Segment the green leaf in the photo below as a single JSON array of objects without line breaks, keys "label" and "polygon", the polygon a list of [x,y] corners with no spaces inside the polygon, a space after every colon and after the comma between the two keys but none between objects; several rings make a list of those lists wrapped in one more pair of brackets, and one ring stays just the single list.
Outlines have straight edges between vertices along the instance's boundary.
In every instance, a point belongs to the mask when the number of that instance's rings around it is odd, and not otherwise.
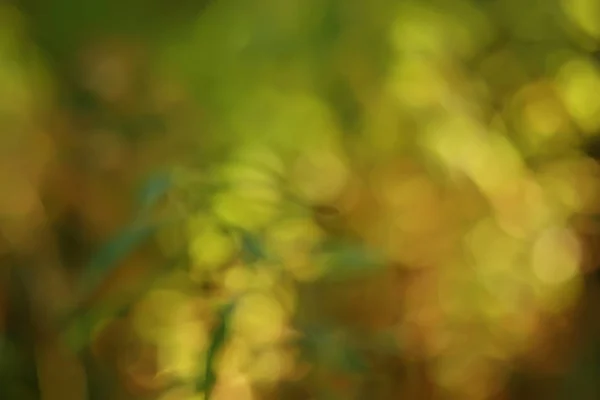
[{"label": "green leaf", "polygon": [[[146,222],[141,220],[132,223],[114,236],[97,250],[84,270],[78,284],[78,299],[84,299],[100,286],[104,281],[121,263],[126,258],[152,237],[158,230],[160,224],[153,222]],[[82,310],[78,308],[69,313],[61,323],[64,324],[67,341],[74,349],[79,349],[88,342],[92,330],[99,319],[112,316],[135,299],[130,300],[116,304],[106,304],[102,307],[90,310]],[[138,202],[141,208],[141,214],[150,209],[161,199],[169,188],[171,183],[170,176],[165,173],[160,173],[153,176],[143,184],[140,190]],[[148,285],[153,283],[154,275],[152,275],[149,282],[142,282],[139,292],[143,292]],[[158,274],[162,274],[170,268],[163,268]]]},{"label": "green leaf", "polygon": [[205,399],[210,400],[217,378],[214,364],[218,353],[223,347],[228,334],[230,317],[235,306],[233,302],[223,307],[220,313],[219,323],[218,324],[213,332],[210,344],[207,352],[205,374],[197,383],[197,390],[205,392]]},{"label": "green leaf", "polygon": [[366,371],[367,367],[366,363],[362,355],[355,349],[349,346],[344,346],[341,353],[340,360],[340,365],[342,370],[346,372],[353,373],[362,373]]},{"label": "green leaf", "polygon": [[331,241],[323,244],[318,251],[326,259],[326,271],[325,278],[344,278],[371,272],[383,268],[386,264],[386,260],[384,256],[375,250],[369,249],[360,243],[356,243],[337,241]]},{"label": "green leaf", "polygon": [[84,307],[77,308],[66,315],[60,322],[66,342],[72,350],[76,352],[81,350],[90,340],[92,333],[98,322],[104,319],[109,319],[118,315],[123,315],[127,313],[132,305],[146,293],[156,286],[161,284],[169,274],[177,271],[176,267],[181,265],[181,259],[173,259],[137,284],[135,290],[125,297],[114,299],[92,308]]},{"label": "green leaf", "polygon": [[242,257],[245,263],[250,264],[254,263],[267,257],[265,250],[259,236],[250,232],[244,230],[240,233],[242,252]]},{"label": "green leaf", "polygon": [[79,283],[79,295],[84,296],[97,287],[110,272],[119,265],[120,262],[142,244],[156,233],[158,226],[153,223],[137,223],[126,228],[100,248],[92,258],[85,270],[83,275]]},{"label": "green leaf", "polygon": [[337,330],[332,327],[314,326],[314,325],[302,330],[305,335],[300,344],[304,350],[303,353],[309,358],[314,358],[319,364],[336,371],[348,373],[361,373],[365,371],[367,367],[365,360],[358,350],[351,344],[346,336],[338,328]]},{"label": "green leaf", "polygon": [[63,333],[63,337],[66,344],[72,351],[76,352],[80,351],[90,342],[95,324],[103,318],[106,315],[105,310],[92,309],[82,313],[78,313],[69,318]]},{"label": "green leaf", "polygon": [[142,185],[138,193],[138,204],[142,210],[149,210],[159,202],[166,194],[172,186],[171,175],[165,172],[161,172],[153,175]]}]

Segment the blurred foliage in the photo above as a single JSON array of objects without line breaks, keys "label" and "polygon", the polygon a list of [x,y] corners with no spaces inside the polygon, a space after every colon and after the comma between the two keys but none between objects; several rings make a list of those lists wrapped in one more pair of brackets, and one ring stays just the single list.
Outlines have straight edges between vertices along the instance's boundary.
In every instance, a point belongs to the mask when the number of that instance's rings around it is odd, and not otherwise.
[{"label": "blurred foliage", "polygon": [[0,5],[0,195],[0,398],[57,400],[342,399],[597,399],[598,342],[598,251],[600,92],[600,3],[595,0],[342,0],[178,0],[167,3],[163,0],[22,0]]}]

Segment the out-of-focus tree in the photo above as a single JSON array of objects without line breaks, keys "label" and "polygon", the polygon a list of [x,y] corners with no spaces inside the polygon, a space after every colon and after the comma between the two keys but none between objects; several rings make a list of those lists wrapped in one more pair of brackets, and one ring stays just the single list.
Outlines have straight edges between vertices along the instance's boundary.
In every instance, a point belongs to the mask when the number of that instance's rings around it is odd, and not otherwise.
[{"label": "out-of-focus tree", "polygon": [[590,325],[578,323],[597,305],[595,284],[587,277],[598,267],[594,254],[600,166],[584,150],[600,133],[599,11],[595,1],[477,1],[305,0],[123,1],[22,0],[0,8],[0,85],[7,93],[0,102],[0,185],[1,281],[2,355],[1,378],[8,398],[139,399],[363,398],[460,399],[550,398],[562,392],[552,378],[565,376],[566,397],[593,398],[598,388],[588,378],[598,363],[594,356],[574,362],[581,340]]}]

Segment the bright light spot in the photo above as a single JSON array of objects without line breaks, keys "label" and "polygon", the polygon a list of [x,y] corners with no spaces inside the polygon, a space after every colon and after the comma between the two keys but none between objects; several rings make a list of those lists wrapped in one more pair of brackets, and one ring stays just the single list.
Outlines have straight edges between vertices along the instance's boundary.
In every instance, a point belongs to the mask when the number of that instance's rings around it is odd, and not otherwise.
[{"label": "bright light spot", "polygon": [[311,218],[294,218],[283,220],[271,226],[267,234],[267,242],[270,249],[275,253],[285,258],[298,256],[298,254],[310,251],[315,244],[323,237],[323,233]]},{"label": "bright light spot", "polygon": [[254,289],[259,290],[269,291],[274,288],[277,284],[277,279],[275,265],[270,264],[266,263],[258,263],[255,265],[256,271],[252,285]]},{"label": "bright light spot", "polygon": [[276,342],[282,335],[286,320],[286,316],[284,310],[277,300],[267,294],[253,293],[242,298],[235,310],[233,321],[233,327],[240,335],[251,343],[258,344],[263,344]]},{"label": "bright light spot", "polygon": [[171,334],[171,330],[178,326],[182,326],[190,328],[197,325],[187,325],[191,323],[196,324],[196,311],[195,306],[191,298],[175,290],[158,289],[152,291],[136,304],[133,316],[133,325],[136,333],[141,337],[152,342],[159,342],[165,337]]},{"label": "bright light spot", "polygon": [[453,2],[452,7],[444,9],[435,9],[432,4],[424,6],[417,2],[404,2],[398,11],[398,17],[391,30],[391,40],[397,51],[418,54],[428,54],[436,56],[442,56],[446,54],[456,54],[460,56],[467,56],[473,54],[479,46],[490,38],[490,24],[479,10],[466,2]]},{"label": "bright light spot", "polygon": [[578,156],[577,159],[572,159],[562,160],[550,163],[542,170],[538,179],[543,185],[544,189],[559,203],[569,212],[580,211],[587,207],[596,208],[599,189],[597,177],[598,169],[598,164],[593,160]]},{"label": "bright light spot", "polygon": [[584,31],[588,34],[597,39],[600,39],[600,3],[596,0],[562,0],[561,3],[566,13],[572,20],[576,24]]},{"label": "bright light spot", "polygon": [[200,269],[207,268],[216,268],[220,267],[232,257],[237,248],[237,243],[232,236],[222,231],[216,225],[206,226],[191,239],[190,250],[190,255],[195,267]]},{"label": "bright light spot", "polygon": [[394,94],[401,103],[409,107],[416,108],[425,108],[430,106],[443,104],[446,98],[449,97],[450,89],[438,66],[431,63],[430,61],[416,57],[412,57],[408,59],[400,61],[394,68],[391,76],[390,87]]},{"label": "bright light spot", "polygon": [[592,134],[596,132],[600,127],[600,72],[595,64],[590,61],[585,59],[574,59],[565,64],[561,69],[557,78],[557,84],[567,109],[577,124],[587,133]]},{"label": "bright light spot", "polygon": [[233,337],[226,346],[225,348],[218,358],[217,367],[220,376],[227,379],[236,377],[243,374],[252,361],[252,350],[250,347],[248,342],[238,337]]},{"label": "bright light spot", "polygon": [[550,137],[560,129],[564,124],[564,119],[555,104],[549,100],[545,99],[528,103],[525,107],[524,114],[526,120],[531,129],[543,137]]},{"label": "bright light spot", "polygon": [[518,110],[521,128],[533,151],[543,150],[544,146],[552,141],[559,140],[561,144],[568,143],[572,140],[571,130],[569,124],[569,117],[565,111],[563,105],[556,96],[552,87],[545,82],[537,82],[527,86],[518,93],[514,99],[515,106]]},{"label": "bright light spot", "polygon": [[335,200],[339,195],[347,183],[350,172],[347,166],[339,154],[331,149],[315,148],[301,155],[296,161],[291,179],[293,186],[302,198],[314,204],[324,202]]},{"label": "bright light spot", "polygon": [[466,237],[467,247],[476,264],[485,269],[483,273],[487,272],[492,273],[507,273],[512,264],[517,258],[523,248],[522,242],[511,236],[507,235],[493,219],[489,218],[480,222],[470,231]]},{"label": "bright light spot", "polygon": [[488,196],[492,196],[499,188],[520,174],[522,167],[519,154],[505,137],[498,133],[489,131],[477,121],[466,116],[456,115],[439,120],[429,125],[427,132],[422,142],[423,147],[431,152],[444,167],[463,173],[474,181]]},{"label": "bright light spot", "polygon": [[162,338],[158,345],[159,355],[159,361],[162,372],[183,379],[192,379],[204,372],[205,364],[202,351],[207,341],[207,337],[206,332],[201,324],[190,323],[180,326],[173,327],[168,336]]},{"label": "bright light spot", "polygon": [[236,266],[226,272],[224,280],[224,284],[225,288],[233,293],[240,293],[247,289],[251,282],[254,276],[247,267],[243,266]]},{"label": "bright light spot", "polygon": [[273,174],[280,174],[284,172],[285,168],[284,161],[276,153],[266,146],[255,143],[252,143],[241,147],[235,151],[234,158],[244,165],[253,166],[266,172]]},{"label": "bright light spot", "polygon": [[249,374],[251,378],[255,381],[268,383],[278,381],[283,376],[291,370],[291,361],[286,353],[280,349],[274,348],[265,351],[256,358],[250,367]]},{"label": "bright light spot", "polygon": [[278,214],[278,205],[266,200],[273,200],[273,191],[252,191],[248,190],[241,193],[233,191],[221,193],[214,198],[213,205],[215,214],[224,222],[252,231],[259,229],[272,220]]},{"label": "bright light spot", "polygon": [[284,220],[271,227],[267,233],[267,245],[271,252],[282,259],[284,268],[293,275],[296,279],[304,281],[316,278],[321,272],[320,266],[315,262],[311,252],[314,247],[323,237],[323,233],[317,225],[309,218],[296,218]]},{"label": "bright light spot", "polygon": [[506,183],[503,187],[495,192],[490,200],[494,208],[496,218],[499,224],[506,232],[515,237],[524,238],[531,234],[539,231],[551,223],[556,214],[548,198],[543,190],[536,181],[528,177],[524,177]]},{"label": "bright light spot", "polygon": [[164,343],[175,345],[181,345],[185,346],[187,350],[197,352],[204,349],[208,342],[207,327],[201,320],[195,320],[191,321],[186,321],[173,325],[172,329],[167,332],[163,338]]},{"label": "bright light spot", "polygon": [[257,185],[269,186],[275,183],[272,175],[267,171],[259,168],[253,165],[248,165],[240,163],[235,164],[229,164],[223,168],[220,174],[226,182],[232,185],[241,187],[248,186],[253,187]]},{"label": "bright light spot", "polygon": [[566,282],[576,276],[578,269],[581,256],[581,251],[580,246],[574,234],[567,230],[554,228],[546,231],[539,237],[534,246],[532,252],[532,267],[536,276],[542,283],[550,285],[559,285]]},{"label": "bright light spot", "polygon": [[420,53],[425,52],[436,54],[450,50],[445,47],[445,36],[443,30],[443,15],[423,7],[411,6],[413,7],[404,7],[393,27],[391,36],[393,43],[398,50],[403,51],[416,52]]}]

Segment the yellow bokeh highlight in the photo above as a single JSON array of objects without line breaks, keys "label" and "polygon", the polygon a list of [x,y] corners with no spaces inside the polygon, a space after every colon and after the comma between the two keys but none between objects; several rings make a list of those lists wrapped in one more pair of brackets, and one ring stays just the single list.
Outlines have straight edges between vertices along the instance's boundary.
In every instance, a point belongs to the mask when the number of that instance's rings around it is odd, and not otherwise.
[{"label": "yellow bokeh highlight", "polygon": [[236,306],[232,320],[232,326],[235,332],[250,343],[255,344],[266,344],[275,342],[279,340],[283,334],[287,318],[284,310],[281,305],[275,298],[268,294],[264,293],[250,293],[242,298]]},{"label": "yellow bokeh highlight", "polygon": [[227,164],[219,173],[222,177],[224,181],[235,187],[271,186],[275,183],[272,175],[266,170],[254,165],[250,165],[239,162],[237,163]]},{"label": "yellow bokeh highlight", "polygon": [[403,51],[439,54],[449,50],[445,45],[446,39],[444,36],[444,15],[426,7],[421,7],[417,4],[413,2],[404,5],[392,29],[391,40],[397,50]]},{"label": "yellow bokeh highlight", "polygon": [[600,39],[600,18],[598,17],[600,14],[600,3],[595,0],[562,0],[561,4],[568,17],[580,28],[595,39]]},{"label": "yellow bokeh highlight", "polygon": [[178,379],[189,380],[203,372],[204,364],[202,355],[208,344],[208,326],[200,317],[197,301],[192,297],[171,289],[156,289],[147,294],[134,308],[133,321],[133,326],[136,333],[142,340],[148,341],[156,347],[158,355],[158,366],[159,372]]},{"label": "yellow bokeh highlight", "polygon": [[422,140],[423,146],[433,154],[444,167],[466,175],[489,197],[493,197],[507,185],[510,185],[512,181],[520,177],[523,172],[523,166],[518,153],[512,144],[499,133],[487,130],[483,125],[476,120],[467,116],[455,115],[443,118],[428,125],[426,134]]},{"label": "yellow bokeh highlight", "polygon": [[249,376],[253,381],[261,383],[273,383],[277,382],[290,373],[293,366],[293,363],[289,354],[282,349],[277,348],[273,348],[262,352],[255,358],[250,366],[248,373]]},{"label": "yellow bokeh highlight", "polygon": [[205,365],[205,359],[203,352],[207,345],[208,339],[206,328],[203,324],[197,322],[184,324],[174,327],[170,333],[161,339],[158,349],[159,360],[161,372],[185,380],[193,379],[198,376],[204,373]]},{"label": "yellow bokeh highlight", "polygon": [[538,173],[537,179],[548,195],[556,204],[557,211],[560,210],[563,217],[572,212],[594,212],[597,208],[597,201],[600,188],[596,177],[598,173],[599,167],[595,161],[579,155],[577,158],[568,158],[554,161],[544,166]]},{"label": "yellow bokeh highlight", "polygon": [[284,268],[293,275],[296,279],[303,280],[311,280],[316,278],[321,273],[319,264],[315,263],[312,253],[313,248],[324,238],[324,234],[312,219],[303,217],[285,219],[271,226],[267,234],[266,243],[269,250],[279,258],[280,258]]},{"label": "yellow bokeh highlight", "polygon": [[323,233],[313,220],[307,217],[300,217],[296,218],[290,218],[284,219],[271,226],[267,234],[267,244],[274,253],[280,255],[285,258],[295,256],[299,253],[307,252],[324,237]]},{"label": "yellow bokeh highlight", "polygon": [[236,238],[225,232],[214,222],[207,224],[199,229],[191,238],[189,252],[193,263],[193,267],[199,272],[220,267],[225,263],[231,259],[237,250],[238,246]]},{"label": "yellow bokeh highlight", "polygon": [[272,149],[269,146],[259,143],[250,142],[242,145],[234,151],[233,159],[236,160],[241,165],[249,166],[261,171],[264,174],[271,174],[267,180],[263,175],[264,180],[272,184],[273,175],[282,174],[286,171],[286,166],[284,160]]},{"label": "yellow bokeh highlight", "polygon": [[578,242],[575,236],[569,230],[554,228],[546,231],[536,241],[532,251],[532,268],[537,278],[544,284],[553,286],[562,284],[572,279],[577,275],[579,264],[581,257],[581,250]]},{"label": "yellow bokeh highlight", "polygon": [[405,60],[399,60],[393,67],[393,71],[390,77],[389,86],[390,90],[396,97],[400,103],[406,107],[420,109],[442,105],[452,99],[451,90],[440,68],[440,66],[423,57],[414,56]]},{"label": "yellow bokeh highlight", "polygon": [[529,235],[534,234],[545,228],[549,224],[560,215],[557,211],[540,185],[530,177],[523,177],[505,186],[494,195],[490,200],[494,208],[496,219],[501,227],[508,233],[516,237],[525,238]]},{"label": "yellow bokeh highlight", "polygon": [[320,99],[308,90],[304,90],[296,92],[286,92],[268,87],[264,87],[255,91],[244,105],[234,110],[233,120],[234,128],[240,135],[242,143],[260,143],[278,151],[291,152],[301,150],[318,148],[320,144],[328,143],[333,138],[338,135],[330,110]]},{"label": "yellow bokeh highlight", "polygon": [[253,361],[252,347],[244,338],[238,337],[233,337],[226,345],[218,357],[216,368],[219,373],[224,379],[237,377],[244,374],[248,367]]},{"label": "yellow bokeh highlight", "polygon": [[223,278],[223,284],[225,289],[229,291],[234,295],[238,295],[248,291],[256,290],[259,291],[270,291],[275,289],[281,283],[278,279],[279,270],[276,265],[265,263],[255,263],[251,269],[247,266],[242,264],[234,266],[226,271]]},{"label": "yellow bokeh highlight", "polygon": [[461,57],[467,57],[473,55],[479,47],[487,43],[492,36],[491,27],[484,13],[465,1],[454,1],[450,7],[437,7],[433,4],[426,4],[411,1],[402,3],[397,12],[398,17],[394,22],[391,33],[391,40],[396,50],[402,53],[409,53],[412,57],[416,54],[425,54],[438,57],[442,57],[450,55],[457,55]]},{"label": "yellow bokeh highlight", "polygon": [[249,188],[240,192],[232,191],[221,193],[214,198],[213,207],[215,214],[223,221],[229,224],[251,231],[259,229],[263,227],[278,215],[278,204],[271,201],[277,199],[278,195],[274,195],[273,189],[265,188],[257,189],[253,188]]},{"label": "yellow bokeh highlight", "polygon": [[553,87],[547,82],[537,82],[526,86],[517,93],[512,100],[514,109],[516,107],[515,119],[529,147],[528,151],[535,153],[542,153],[553,145],[553,149],[563,146],[576,144],[576,139],[571,124],[569,116]]},{"label": "yellow bokeh highlight", "polygon": [[224,278],[224,288],[230,292],[235,295],[240,294],[247,290],[250,286],[254,278],[254,274],[246,266],[241,265],[235,266],[227,271],[226,272]]},{"label": "yellow bokeh highlight", "polygon": [[490,285],[492,289],[503,289],[499,282],[494,282],[494,279],[503,276],[507,276],[517,280],[520,279],[520,274],[518,262],[520,257],[525,253],[526,247],[526,243],[506,233],[496,221],[491,218],[487,218],[478,223],[472,230],[465,235],[466,246],[475,264],[479,266],[477,273],[488,279],[484,279],[485,283]]},{"label": "yellow bokeh highlight", "polygon": [[538,99],[528,103],[525,107],[524,112],[524,119],[529,129],[534,133],[540,136],[541,140],[551,137],[562,129],[565,125],[565,118],[561,114],[561,110],[557,104],[550,99],[546,98]]},{"label": "yellow bokeh highlight", "polygon": [[591,61],[584,58],[577,58],[569,61],[562,66],[556,79],[559,91],[566,107],[568,111],[574,120],[585,133],[590,134],[595,134],[600,127],[600,72],[597,65]]},{"label": "yellow bokeh highlight", "polygon": [[340,194],[349,180],[350,173],[349,169],[340,152],[333,149],[319,147],[307,151],[299,156],[294,165],[291,177],[291,185],[303,200],[313,204],[326,203],[335,200]]},{"label": "yellow bokeh highlight", "polygon": [[[311,324],[346,322],[354,328],[339,334],[350,339],[393,331],[408,360],[424,364],[430,385],[441,387],[450,399],[488,399],[504,382],[508,371],[535,342],[537,329],[548,315],[558,316],[578,298],[582,279],[580,265],[586,253],[570,225],[573,217],[598,211],[598,163],[582,155],[580,146],[600,131],[600,70],[598,62],[562,39],[569,27],[562,24],[555,33],[556,16],[540,4],[523,5],[517,0],[483,6],[470,0],[432,1],[332,2],[326,10],[313,10],[315,5],[296,0],[289,3],[257,2],[257,12],[244,5],[234,16],[233,6],[221,3],[204,11],[196,33],[206,36],[192,48],[202,53],[193,70],[207,90],[200,93],[206,109],[203,160],[209,171],[178,170],[174,181],[179,191],[169,201],[178,216],[190,216],[186,228],[160,231],[159,242],[165,255],[178,254],[178,243],[186,245],[193,273],[152,292],[136,305],[132,319],[137,336],[157,347],[160,372],[185,382],[198,381],[205,373],[207,350],[221,322],[227,331],[216,353],[214,399],[251,399],[291,375],[294,360],[287,346]],[[359,270],[362,255],[351,250],[341,255],[321,244],[344,242],[348,237],[385,253],[385,267],[348,280],[341,279],[344,271]],[[569,19],[590,37],[599,38],[595,0],[565,0],[561,3]],[[26,77],[7,64],[0,77],[24,105],[33,101]],[[10,193],[0,206],[25,215],[35,193],[33,185]],[[330,380],[328,366],[311,359],[316,368],[299,383],[303,387]],[[381,371],[376,367],[379,355],[367,349],[371,369],[349,379],[357,389]],[[335,338],[325,345],[324,357],[341,355],[345,343]],[[200,291],[205,307],[200,313],[197,301],[172,288]],[[270,37],[287,53],[270,55]],[[203,24],[216,14],[233,24]],[[173,130],[199,131],[182,120]],[[186,390],[173,397],[189,400],[194,390]],[[234,306],[232,315],[219,313],[226,304]],[[10,187],[13,180],[7,171],[2,179]],[[317,52],[302,42],[322,45]],[[498,24],[492,12],[502,14]]]},{"label": "yellow bokeh highlight", "polygon": [[155,342],[160,341],[163,336],[167,334],[174,326],[194,320],[193,305],[189,297],[175,290],[160,289],[156,289],[149,292],[141,301],[136,304],[133,319],[133,325],[136,333],[145,339]]}]

